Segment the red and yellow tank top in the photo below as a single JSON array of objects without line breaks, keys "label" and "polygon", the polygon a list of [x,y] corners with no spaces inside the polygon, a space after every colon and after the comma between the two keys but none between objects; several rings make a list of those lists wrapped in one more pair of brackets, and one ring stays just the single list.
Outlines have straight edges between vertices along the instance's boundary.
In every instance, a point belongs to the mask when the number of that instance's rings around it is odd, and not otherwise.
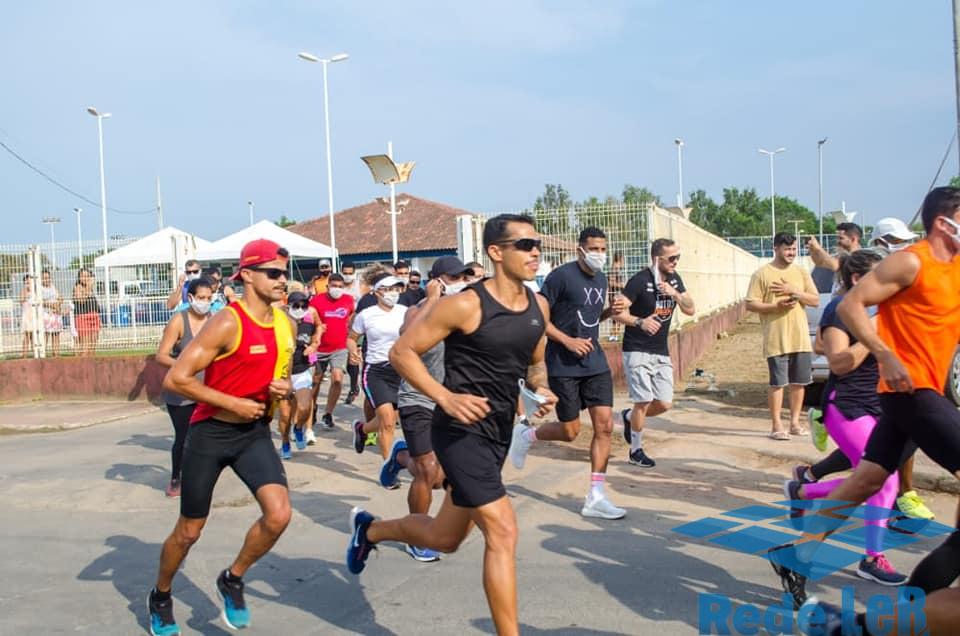
[{"label": "red and yellow tank top", "polygon": [[[262,323],[250,316],[241,300],[228,305],[224,310],[233,314],[237,322],[237,337],[232,349],[218,357],[205,369],[204,382],[209,387],[230,395],[266,403],[270,402],[268,387],[272,379],[286,377],[295,342],[289,320],[284,312],[276,307],[272,307],[273,319],[271,324]],[[191,418],[192,424],[212,417],[221,409],[199,402]],[[273,404],[268,410],[272,413]]]},{"label": "red and yellow tank top", "polygon": [[[924,240],[904,249],[920,258],[920,270],[913,284],[879,305],[877,330],[880,337],[896,354],[906,368],[916,389],[931,389],[942,395],[945,386],[953,354],[960,338],[960,257],[946,263],[933,258],[928,241]],[[893,392],[881,378],[878,387],[878,392]]]}]

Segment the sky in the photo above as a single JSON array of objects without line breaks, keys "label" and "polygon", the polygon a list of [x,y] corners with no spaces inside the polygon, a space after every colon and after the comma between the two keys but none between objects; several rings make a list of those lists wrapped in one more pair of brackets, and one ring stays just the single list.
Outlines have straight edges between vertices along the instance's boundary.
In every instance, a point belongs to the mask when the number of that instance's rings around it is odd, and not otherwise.
[{"label": "sky", "polygon": [[[786,147],[776,158],[776,192],[818,210],[818,138],[830,138],[823,148],[823,210],[846,208],[874,220],[887,215],[910,220],[932,181],[956,127],[951,1],[903,2],[887,0],[813,0],[802,2],[679,0],[495,0],[464,2],[314,0],[161,2],[35,0],[5,3],[0,22],[0,141],[60,183],[97,203],[100,194],[97,125],[86,106],[113,114],[103,122],[106,183],[109,235],[142,236],[156,230],[156,178],[160,178],[165,222],[213,241],[248,224],[248,201],[253,201],[255,219],[311,219],[328,213],[321,65],[298,60],[299,50],[326,57],[346,51],[350,58],[328,66],[334,209],[362,205],[387,191],[374,182],[359,156],[384,153],[391,139],[396,161],[417,161],[406,192],[474,212],[515,211],[530,208],[547,183],[561,183],[575,200],[619,194],[626,183],[647,187],[672,205],[678,193],[677,137],[682,138],[684,191],[702,189],[718,200],[724,187],[755,187],[764,198],[770,191],[769,161],[757,149]],[[78,206],[84,239],[102,236],[100,207],[63,191],[0,148],[0,244],[49,241],[42,216],[60,216],[57,240],[76,240]],[[958,171],[956,147],[947,158],[941,183]]]}]

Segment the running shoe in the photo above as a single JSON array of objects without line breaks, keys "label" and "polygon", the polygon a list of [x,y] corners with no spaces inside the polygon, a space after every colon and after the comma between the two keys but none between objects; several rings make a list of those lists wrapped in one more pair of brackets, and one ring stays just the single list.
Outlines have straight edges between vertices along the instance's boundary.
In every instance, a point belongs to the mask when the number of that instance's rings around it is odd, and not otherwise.
[{"label": "running shoe", "polygon": [[353,424],[353,446],[356,453],[361,454],[363,453],[365,444],[366,437],[363,431],[364,422],[361,420],[355,420]]},{"label": "running shoe", "polygon": [[291,446],[289,442],[282,442],[281,447],[281,454],[280,452],[281,459],[288,460],[292,458]]},{"label": "running shoe", "polygon": [[801,484],[816,483],[818,480],[807,477],[807,472],[810,468],[810,465],[794,465],[793,472],[793,476],[794,480],[800,482]]},{"label": "running shoe", "polygon": [[347,394],[345,400],[345,404],[349,405],[353,403],[353,402],[359,394],[358,390],[351,389]]},{"label": "running shoe", "polygon": [[807,600],[805,589],[806,577],[772,561],[769,561],[775,573],[780,579],[781,585],[784,593],[791,595],[793,599],[793,609],[797,610],[801,608]]},{"label": "running shoe", "polygon": [[407,544],[405,550],[413,559],[419,562],[433,562],[441,560],[441,553],[428,548],[420,548]]},{"label": "running shoe", "polygon": [[[819,600],[816,596],[811,596],[802,606],[794,608],[799,612],[802,608],[804,614],[811,617],[807,624],[812,628],[816,626],[821,626],[819,633],[825,636],[833,636],[844,633],[844,623],[842,613],[840,608]],[[810,609],[810,606],[818,606],[824,618],[822,621],[814,616],[818,616]]]},{"label": "running shoe", "polygon": [[656,466],[656,462],[645,454],[642,448],[636,450],[631,452],[629,458],[629,463],[643,468],[651,468]]},{"label": "running shoe", "polygon": [[632,443],[632,432],[630,420],[632,408],[628,408],[621,411],[621,416],[623,424],[623,437],[628,445]]},{"label": "running shoe", "polygon": [[797,501],[802,500],[801,493],[802,482],[797,480],[785,480],[783,487],[784,496],[791,501]]},{"label": "running shoe", "polygon": [[335,427],[331,413],[325,413],[321,419],[321,425],[322,429],[327,431],[331,430]]},{"label": "running shoe", "polygon": [[396,459],[400,452],[408,449],[407,442],[403,439],[396,439],[393,444],[389,454],[382,464],[379,475],[380,484],[385,488],[394,489],[394,485],[398,485],[398,474],[403,468]]},{"label": "running shoe", "polygon": [[808,410],[808,417],[809,429],[812,443],[818,451],[825,452],[827,447],[828,434],[823,421],[823,414],[820,409],[812,408]]},{"label": "running shoe", "polygon": [[365,446],[376,446],[378,442],[377,432],[371,432],[366,435]]},{"label": "running shoe", "polygon": [[525,433],[533,428],[533,427],[519,423],[513,427],[512,439],[508,454],[510,460],[516,469],[522,469],[525,464],[526,457],[532,442],[526,438]]},{"label": "running shoe", "polygon": [[581,515],[585,517],[599,518],[611,520],[621,519],[625,516],[626,510],[613,505],[606,496],[597,497],[595,498],[588,495],[581,510]]},{"label": "running shoe", "polygon": [[307,446],[316,444],[316,437],[312,427],[306,428],[306,434],[305,434]]},{"label": "running shoe", "polygon": [[304,450],[307,444],[306,442],[304,430],[303,428],[294,427],[294,432],[295,442],[297,450]]},{"label": "running shoe", "polygon": [[150,623],[150,633],[154,636],[173,636],[180,635],[181,631],[175,620],[173,613],[173,601],[172,597],[168,597],[165,601],[159,601],[155,596],[155,589],[152,589],[148,595],[147,604]]},{"label": "running shoe", "polygon": [[905,514],[909,516],[923,518],[929,520],[933,520],[935,516],[924,503],[915,490],[909,490],[895,500],[898,509]]},{"label": "running shoe", "polygon": [[871,562],[866,558],[861,560],[856,574],[861,578],[873,581],[885,586],[899,586],[906,582],[907,576],[898,572],[889,562],[883,554],[879,555]]},{"label": "running shoe", "polygon": [[360,507],[354,507],[350,514],[350,524],[351,534],[346,557],[347,566],[349,571],[354,574],[362,573],[370,551],[376,549],[376,545],[368,541],[366,535],[367,530],[375,518]]},{"label": "running shoe", "polygon": [[181,479],[171,479],[167,488],[165,492],[166,496],[170,498],[175,498],[181,495]]},{"label": "running shoe", "polygon": [[244,596],[244,585],[242,581],[228,581],[226,577],[227,570],[225,570],[217,578],[216,585],[220,596],[224,604],[224,609],[222,615],[223,620],[228,627],[235,630],[245,628],[250,625],[250,613],[245,603]]}]

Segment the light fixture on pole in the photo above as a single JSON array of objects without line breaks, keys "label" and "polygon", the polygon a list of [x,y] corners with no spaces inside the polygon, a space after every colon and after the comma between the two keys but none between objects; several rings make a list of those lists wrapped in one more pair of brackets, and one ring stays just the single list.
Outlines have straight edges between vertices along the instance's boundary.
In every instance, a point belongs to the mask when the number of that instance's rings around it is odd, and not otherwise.
[{"label": "light fixture on pole", "polygon": [[248,201],[247,204],[248,204],[249,220],[249,224],[251,227],[254,223],[253,217],[254,209],[254,205],[253,201]]},{"label": "light fixture on pole", "polygon": [[52,269],[56,269],[56,260],[55,237],[54,228],[56,224],[63,220],[59,217],[47,216],[42,218],[42,223],[50,225],[51,237],[51,241],[50,245],[51,249],[50,258]]},{"label": "light fixture on pole", "polygon": [[[104,162],[103,141],[103,131],[102,124],[104,119],[111,117],[111,113],[100,113],[95,107],[88,107],[87,112],[92,116],[97,118],[98,126],[99,158],[101,195],[102,237],[104,258],[108,252],[108,241],[106,207]],[[104,260],[104,286],[105,302],[107,325],[111,327],[112,323],[110,300],[110,286],[109,267],[106,263],[106,258]]]},{"label": "light fixture on pole", "polygon": [[674,142],[677,146],[678,156],[679,191],[678,201],[680,209],[682,210],[684,205],[683,173],[682,170],[682,149],[684,145],[683,139],[675,138]]},{"label": "light fixture on pole", "polygon": [[771,203],[771,215],[772,239],[776,234],[775,205],[775,192],[774,169],[774,156],[787,150],[782,147],[773,151],[769,151],[761,148],[757,150],[760,153],[769,156],[770,163]]},{"label": "light fixture on pole", "polygon": [[819,227],[819,241],[822,246],[824,241],[823,220],[822,193],[823,180],[822,175],[822,151],[823,145],[827,142],[828,138],[826,137],[817,142],[818,146],[818,205]]},{"label": "light fixture on pole", "polygon": [[392,158],[392,142],[388,142],[388,150],[386,155],[374,155],[361,157],[370,171],[376,183],[381,184],[388,184],[390,188],[390,206],[393,262],[398,262],[398,250],[396,220],[397,213],[395,193],[395,184],[408,182],[411,172],[416,162],[395,163]]},{"label": "light fixture on pole", "polygon": [[321,58],[307,52],[300,52],[297,56],[306,61],[322,63],[323,79],[324,119],[327,166],[328,203],[328,212],[330,228],[330,246],[334,253],[334,271],[339,271],[339,260],[336,249],[333,197],[332,162],[330,136],[328,91],[327,68],[328,64],[348,59],[348,54],[341,53],[328,58]]},{"label": "light fixture on pole", "polygon": [[77,218],[78,242],[78,269],[84,267],[83,258],[82,227],[81,226],[81,216],[82,208],[74,208]]}]

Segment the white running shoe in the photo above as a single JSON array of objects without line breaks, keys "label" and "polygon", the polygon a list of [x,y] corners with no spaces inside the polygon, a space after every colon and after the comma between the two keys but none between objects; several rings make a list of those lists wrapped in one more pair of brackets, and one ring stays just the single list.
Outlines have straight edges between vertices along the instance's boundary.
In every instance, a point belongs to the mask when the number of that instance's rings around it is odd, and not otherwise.
[{"label": "white running shoe", "polygon": [[532,429],[534,427],[520,423],[514,426],[511,445],[508,452],[509,459],[516,469],[521,469],[524,467],[527,454],[532,443],[524,437],[525,432]]},{"label": "white running shoe", "polygon": [[314,445],[316,442],[316,437],[312,427],[307,427],[305,437],[307,445]]},{"label": "white running shoe", "polygon": [[611,520],[620,519],[624,517],[626,513],[625,509],[614,506],[606,496],[594,498],[588,495],[581,511],[581,515],[585,517],[601,518]]}]

